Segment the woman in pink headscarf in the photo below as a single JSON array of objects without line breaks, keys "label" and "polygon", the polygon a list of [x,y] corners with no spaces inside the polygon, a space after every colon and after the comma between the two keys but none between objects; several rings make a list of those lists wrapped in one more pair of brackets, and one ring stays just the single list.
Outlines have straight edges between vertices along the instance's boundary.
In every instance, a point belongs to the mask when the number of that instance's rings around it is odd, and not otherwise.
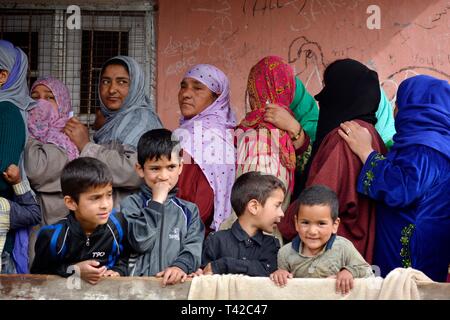
[{"label": "woman in pink headscarf", "polygon": [[70,117],[72,112],[72,107],[68,88],[58,79],[51,77],[45,77],[36,81],[31,88],[31,97],[37,101],[36,107],[28,113],[28,128],[30,136],[26,145],[25,154],[25,166],[32,188],[37,192],[43,217],[42,224],[46,225],[54,223],[64,217],[69,213],[64,204],[60,184],[60,174],[65,164],[79,156],[78,150],[73,142],[62,131]]},{"label": "woman in pink headscarf", "polygon": [[179,188],[178,197],[198,204],[201,217],[206,226],[206,231],[217,230],[221,222],[231,214],[230,196],[235,177],[235,149],[233,143],[233,130],[236,125],[236,117],[230,106],[229,83],[227,76],[220,70],[214,66],[206,64],[199,64],[187,71],[181,82],[178,97],[181,114],[180,126],[174,133],[180,140],[181,145],[188,157],[185,162],[178,184]]},{"label": "woman in pink headscarf", "polygon": [[[283,209],[287,209],[294,186],[294,176],[296,171],[301,172],[311,152],[310,134],[306,133],[306,127],[314,129],[309,131],[315,133],[315,126],[317,107],[299,80],[295,76],[292,67],[277,56],[267,56],[262,59],[251,68],[248,78],[247,87],[248,101],[251,109],[236,128],[237,162],[236,177],[251,171],[256,171],[276,176],[285,184],[287,192],[283,205]],[[234,213],[222,224],[221,229],[228,229],[237,218]],[[282,242],[282,238],[278,230],[274,230],[274,235]]]}]

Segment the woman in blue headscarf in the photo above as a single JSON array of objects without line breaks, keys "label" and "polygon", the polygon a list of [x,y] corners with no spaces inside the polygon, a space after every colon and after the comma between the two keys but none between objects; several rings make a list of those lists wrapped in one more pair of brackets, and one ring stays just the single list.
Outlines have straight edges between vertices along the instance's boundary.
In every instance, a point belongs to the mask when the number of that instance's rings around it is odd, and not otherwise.
[{"label": "woman in blue headscarf", "polygon": [[[8,41],[0,40],[0,269],[2,273],[28,273],[28,255],[29,227],[40,223],[41,213],[32,193],[25,173],[23,169],[23,150],[27,136],[26,123],[26,112],[32,105],[33,101],[28,95],[28,89],[26,80],[28,65],[27,57],[21,49],[16,47]],[[21,167],[20,174],[17,166]]]},{"label": "woman in blue headscarf", "polygon": [[377,208],[376,239],[374,261],[384,276],[393,269],[399,267],[412,267],[423,272],[435,281],[446,281],[450,259],[450,199],[449,195],[450,185],[450,86],[448,82],[424,75],[419,75],[401,82],[397,96],[397,105],[398,111],[395,121],[396,133],[394,137],[394,145],[385,158],[372,150],[370,137],[365,130],[352,121],[341,124],[339,134],[364,163],[363,167],[358,179],[358,192],[365,194],[371,198],[379,201]]},{"label": "woman in blue headscarf", "polygon": [[129,194],[139,187],[141,181],[134,169],[137,159],[136,149],[139,139],[145,132],[162,127],[162,123],[157,115],[149,98],[145,93],[145,75],[138,63],[133,58],[126,56],[117,56],[107,60],[101,69],[98,87],[101,113],[104,118],[104,122],[94,135],[94,143],[89,140],[88,130],[77,118],[71,118],[64,129],[64,131],[79,149],[81,157],[87,156],[96,158],[107,164],[113,175],[115,195],[114,200],[116,208],[122,198]]}]

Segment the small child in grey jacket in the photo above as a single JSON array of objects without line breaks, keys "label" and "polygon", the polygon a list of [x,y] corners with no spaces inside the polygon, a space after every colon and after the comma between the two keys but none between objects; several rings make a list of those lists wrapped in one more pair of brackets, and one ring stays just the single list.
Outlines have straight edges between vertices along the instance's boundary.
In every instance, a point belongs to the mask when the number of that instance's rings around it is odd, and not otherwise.
[{"label": "small child in grey jacket", "polygon": [[353,279],[374,276],[371,267],[364,259],[349,240],[336,235],[339,226],[338,209],[339,204],[336,194],[326,186],[314,185],[304,190],[299,197],[300,206],[298,212],[295,216],[295,225],[298,235],[292,242],[285,245],[278,251],[278,270],[269,276],[276,285],[283,286],[287,283],[287,279],[295,277],[302,278],[324,278],[331,277],[336,278],[336,291],[346,294],[353,288]]},{"label": "small child in grey jacket", "polygon": [[136,170],[139,176],[144,179],[140,192],[127,197],[122,201],[120,206],[129,224],[129,240],[132,248],[140,254],[131,265],[130,276],[151,276],[162,277],[163,286],[184,281],[190,273],[194,272],[200,266],[204,233],[204,225],[200,218],[198,208],[195,204],[176,197],[177,191],[176,186],[183,167],[182,156],[182,150],[179,143],[168,129],[156,129],[147,132],[140,138],[137,149],[138,159]]}]

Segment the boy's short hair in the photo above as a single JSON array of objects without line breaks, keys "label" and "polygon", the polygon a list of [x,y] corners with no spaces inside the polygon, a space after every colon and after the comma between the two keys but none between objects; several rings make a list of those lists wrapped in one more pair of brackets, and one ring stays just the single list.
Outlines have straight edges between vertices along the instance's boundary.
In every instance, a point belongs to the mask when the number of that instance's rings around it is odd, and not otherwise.
[{"label": "boy's short hair", "polygon": [[303,190],[299,197],[299,206],[303,205],[310,206],[320,205],[325,206],[329,206],[331,210],[331,217],[334,222],[337,219],[339,214],[339,202],[336,194],[333,190],[326,186],[322,185],[313,185]]},{"label": "boy's short hair", "polygon": [[263,207],[266,201],[274,190],[280,189],[286,194],[286,189],[282,181],[272,175],[264,174],[255,171],[253,172],[248,172],[238,177],[234,183],[231,193],[231,201],[232,207],[236,214],[238,216],[242,215],[245,211],[248,202],[255,198]]},{"label": "boy's short hair", "polygon": [[158,160],[163,156],[170,160],[171,160],[172,151],[179,155],[180,160],[182,158],[183,154],[179,140],[174,136],[170,130],[163,128],[148,131],[142,135],[138,142],[137,149],[138,158],[138,162],[142,168],[147,160]]},{"label": "boy's short hair", "polygon": [[61,187],[63,196],[69,196],[78,203],[80,194],[87,191],[92,188],[112,184],[113,180],[111,173],[106,165],[99,160],[89,157],[80,157],[69,162],[63,169],[60,180],[61,180]]}]

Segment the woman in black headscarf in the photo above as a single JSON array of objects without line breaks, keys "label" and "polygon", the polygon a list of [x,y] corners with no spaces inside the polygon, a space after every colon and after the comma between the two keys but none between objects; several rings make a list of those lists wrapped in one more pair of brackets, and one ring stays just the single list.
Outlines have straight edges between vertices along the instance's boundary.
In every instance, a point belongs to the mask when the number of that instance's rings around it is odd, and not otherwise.
[{"label": "woman in black headscarf", "polygon": [[[338,135],[339,125],[344,121],[354,120],[369,130],[373,138],[373,148],[382,154],[386,152],[385,145],[374,127],[376,120],[375,114],[378,108],[380,100],[380,88],[377,73],[359,62],[351,59],[336,60],[326,68],[324,75],[324,88],[315,97],[319,104],[319,117],[316,138],[312,153],[312,160],[307,175],[306,186],[321,184],[329,187],[336,192],[339,199],[339,215],[341,222],[338,234],[350,240],[369,263],[372,261],[375,230],[375,203],[359,195],[356,191],[356,182],[362,166],[358,158]],[[298,212],[298,203],[294,202],[287,211],[284,224],[293,225],[293,216]],[[288,228],[280,228],[282,232]],[[286,237],[292,236],[284,233]]]}]

